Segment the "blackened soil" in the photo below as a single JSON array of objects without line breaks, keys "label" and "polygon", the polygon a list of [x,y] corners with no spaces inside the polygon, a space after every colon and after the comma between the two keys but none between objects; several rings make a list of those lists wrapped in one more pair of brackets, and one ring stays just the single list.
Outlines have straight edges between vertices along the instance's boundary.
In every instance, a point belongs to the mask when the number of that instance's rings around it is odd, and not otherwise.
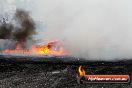
[{"label": "blackened soil", "polygon": [[[76,78],[77,70],[79,65],[67,65],[63,64],[59,65],[55,64],[36,64],[16,63],[4,62],[0,62],[0,88],[132,88],[132,82],[131,82],[127,84],[77,84]],[[86,65],[82,65],[82,66],[86,71],[87,74],[129,74],[132,78],[132,65],[130,64],[115,64],[114,62],[110,64],[104,63],[99,64],[101,65],[94,63],[95,64],[90,64],[90,63]]]}]

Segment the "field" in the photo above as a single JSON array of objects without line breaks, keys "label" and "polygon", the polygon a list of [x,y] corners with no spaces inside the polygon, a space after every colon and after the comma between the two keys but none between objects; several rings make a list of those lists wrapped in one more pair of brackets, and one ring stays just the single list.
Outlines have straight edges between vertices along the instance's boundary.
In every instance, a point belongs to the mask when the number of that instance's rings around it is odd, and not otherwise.
[{"label": "field", "polygon": [[[131,82],[127,84],[77,84],[76,77],[77,72],[80,64],[62,64],[40,63],[36,63],[14,62],[7,60],[9,61],[3,60],[1,57],[0,68],[0,88],[132,88],[132,82]],[[89,62],[82,65],[86,71],[87,74],[129,74],[132,78],[132,68],[131,61],[117,62],[99,62],[93,61],[95,62]],[[14,58],[9,58],[12,59]]]}]

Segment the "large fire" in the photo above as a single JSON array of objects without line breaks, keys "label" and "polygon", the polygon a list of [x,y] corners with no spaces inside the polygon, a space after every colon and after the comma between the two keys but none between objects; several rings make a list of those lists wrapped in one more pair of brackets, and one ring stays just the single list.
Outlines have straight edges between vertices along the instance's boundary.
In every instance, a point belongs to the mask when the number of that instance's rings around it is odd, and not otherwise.
[{"label": "large fire", "polygon": [[62,44],[57,41],[53,41],[51,42],[46,43],[48,44],[40,45],[32,45],[31,49],[23,49],[21,43],[17,43],[16,46],[16,48],[12,50],[10,49],[6,49],[2,51],[2,53],[7,54],[28,54],[43,55],[66,55],[66,53]]}]

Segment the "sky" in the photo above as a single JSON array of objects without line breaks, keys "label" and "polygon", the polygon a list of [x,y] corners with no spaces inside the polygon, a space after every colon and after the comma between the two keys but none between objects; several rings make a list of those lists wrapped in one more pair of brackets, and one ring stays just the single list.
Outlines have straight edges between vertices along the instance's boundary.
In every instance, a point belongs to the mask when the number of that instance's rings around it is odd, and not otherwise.
[{"label": "sky", "polygon": [[82,57],[92,60],[118,60],[123,58],[128,59],[132,58],[132,46],[131,48],[132,42],[132,4],[131,6],[132,1],[130,0],[0,0],[0,8],[1,14],[7,13],[11,15],[15,12],[15,9],[21,8],[30,12],[30,14],[34,19],[36,21],[37,31],[38,29],[38,34],[36,38],[53,40],[56,39],[63,41],[65,45],[67,50],[69,51],[71,55],[75,56]]}]

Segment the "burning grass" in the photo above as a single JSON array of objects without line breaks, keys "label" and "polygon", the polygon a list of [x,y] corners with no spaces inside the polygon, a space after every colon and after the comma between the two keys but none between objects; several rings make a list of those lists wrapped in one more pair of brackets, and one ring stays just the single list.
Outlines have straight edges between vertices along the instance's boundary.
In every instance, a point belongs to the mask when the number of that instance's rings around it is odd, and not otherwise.
[{"label": "burning grass", "polygon": [[21,44],[17,44],[15,49],[10,50],[12,49],[6,49],[2,51],[2,53],[7,54],[27,54],[25,55],[29,54],[42,55],[66,55],[66,51],[65,51],[63,46],[62,45],[62,44],[57,41],[54,41],[50,42],[46,43],[48,44],[42,45],[32,45],[31,49],[23,49]]},{"label": "burning grass", "polygon": [[[12,46],[9,45],[8,48],[4,46],[4,48],[1,52],[4,54],[16,54],[31,55],[29,54],[35,55],[33,54],[38,55],[65,55],[67,54],[62,43],[58,41],[51,41],[46,44],[38,45],[37,45],[33,42],[37,42],[33,39],[33,35],[34,35],[38,34],[36,32],[36,25],[33,19],[32,18],[31,16],[30,18],[29,12],[25,11],[26,10],[17,9],[15,15],[14,13],[14,18],[15,24],[12,23],[14,22],[6,22],[6,19],[5,21],[3,17],[3,21],[0,24],[0,39],[7,39],[13,42],[16,42],[12,44],[14,45]],[[27,44],[27,40],[28,42],[30,39],[30,45]]]}]

